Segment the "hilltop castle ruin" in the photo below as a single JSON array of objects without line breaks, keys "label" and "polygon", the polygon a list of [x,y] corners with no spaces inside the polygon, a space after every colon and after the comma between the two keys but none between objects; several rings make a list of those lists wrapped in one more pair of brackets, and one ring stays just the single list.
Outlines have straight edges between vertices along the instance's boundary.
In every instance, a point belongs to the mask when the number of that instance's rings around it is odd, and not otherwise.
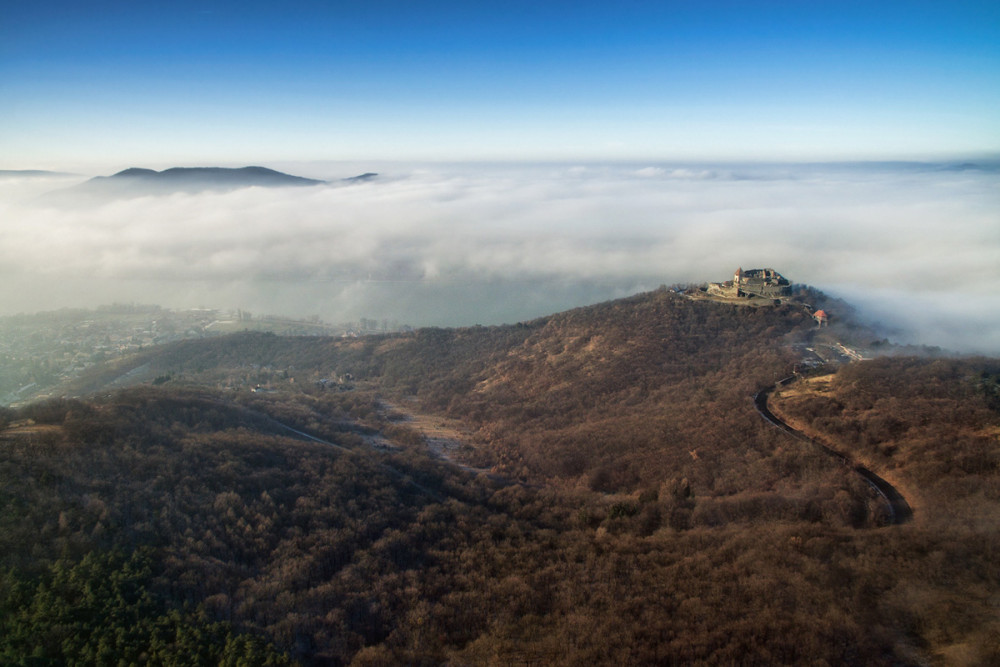
[{"label": "hilltop castle ruin", "polygon": [[731,298],[751,298],[760,297],[772,299],[789,296],[791,292],[790,282],[780,274],[771,268],[744,270],[737,268],[733,280],[719,283],[709,283],[707,289],[709,295]]}]

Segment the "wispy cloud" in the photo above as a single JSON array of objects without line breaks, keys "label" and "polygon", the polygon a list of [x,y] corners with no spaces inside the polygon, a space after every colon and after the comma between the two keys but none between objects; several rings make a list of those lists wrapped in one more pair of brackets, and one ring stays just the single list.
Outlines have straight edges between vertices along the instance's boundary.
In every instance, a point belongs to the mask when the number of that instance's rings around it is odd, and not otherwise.
[{"label": "wispy cloud", "polygon": [[[335,321],[370,315],[423,324],[468,324],[518,320],[667,283],[723,279],[737,266],[773,266],[793,279],[854,298],[884,319],[919,328],[925,342],[1000,352],[1000,262],[1000,179],[996,173],[893,167],[589,165],[581,166],[529,165],[520,167],[382,167],[380,180],[348,187],[261,189],[137,198],[78,208],[49,207],[25,196],[25,190],[0,183],[0,300],[7,312],[129,299],[173,305],[240,306],[270,312],[317,313]],[[306,173],[327,179],[339,175]]]}]

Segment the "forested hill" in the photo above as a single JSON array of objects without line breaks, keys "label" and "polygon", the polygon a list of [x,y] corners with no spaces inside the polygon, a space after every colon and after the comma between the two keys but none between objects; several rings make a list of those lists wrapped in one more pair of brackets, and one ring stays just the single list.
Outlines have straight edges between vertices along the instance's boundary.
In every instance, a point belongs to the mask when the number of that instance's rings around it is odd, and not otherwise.
[{"label": "forested hill", "polygon": [[[184,664],[313,665],[458,664],[998,664],[996,604],[1000,467],[1000,372],[995,361],[895,359],[848,365],[829,377],[793,383],[775,402],[787,418],[899,483],[914,504],[914,521],[885,527],[882,502],[853,470],[763,422],[752,409],[751,392],[786,374],[816,330],[807,310],[797,305],[751,307],[691,300],[664,290],[503,327],[423,330],[403,335],[339,339],[250,334],[170,344],[90,375],[78,399],[58,399],[0,411],[0,664]],[[469,461],[500,474],[476,474],[438,459],[406,412],[465,427]]]},{"label": "forested hill", "polygon": [[[309,388],[332,379],[375,388],[387,398],[461,420],[475,431],[476,463],[525,481],[582,484],[604,491],[633,489],[676,476],[704,477],[705,461],[743,447],[760,427],[747,398],[754,390],[788,373],[797,358],[792,345],[809,337],[814,327],[806,308],[794,303],[773,307],[747,307],[692,300],[665,289],[510,326],[420,330],[409,334],[353,339],[291,338],[254,334],[180,343],[156,349],[122,367],[89,376],[76,392],[96,391],[113,378],[140,380],[162,379],[231,388]],[[143,372],[126,376],[128,368],[138,368]]]}]

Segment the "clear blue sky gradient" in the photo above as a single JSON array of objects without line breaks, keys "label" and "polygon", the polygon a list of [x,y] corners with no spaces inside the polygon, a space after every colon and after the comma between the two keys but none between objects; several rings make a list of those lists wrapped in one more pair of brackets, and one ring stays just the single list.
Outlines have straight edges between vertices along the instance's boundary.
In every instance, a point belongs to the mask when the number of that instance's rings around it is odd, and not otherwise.
[{"label": "clear blue sky gradient", "polygon": [[542,2],[287,1],[281,2],[51,2],[44,0],[0,0],[0,168],[42,168],[89,161],[126,165],[237,163],[311,159],[508,160],[929,159],[1000,153],[1000,2],[840,1],[748,2]]}]

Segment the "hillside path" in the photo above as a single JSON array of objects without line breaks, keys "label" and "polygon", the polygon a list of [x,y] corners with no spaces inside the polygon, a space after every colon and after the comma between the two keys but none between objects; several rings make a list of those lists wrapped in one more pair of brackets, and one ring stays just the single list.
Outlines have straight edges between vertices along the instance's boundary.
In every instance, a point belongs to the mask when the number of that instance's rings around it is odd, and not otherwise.
[{"label": "hillside path", "polygon": [[787,385],[797,378],[793,376],[781,380],[773,386],[761,389],[752,398],[758,412],[764,420],[795,438],[812,444],[825,453],[839,460],[843,465],[851,467],[854,472],[862,477],[869,485],[885,502],[889,511],[890,518],[889,525],[899,525],[912,519],[912,510],[902,495],[888,482],[870,470],[853,462],[850,457],[819,442],[787,424],[771,412],[767,403],[770,393],[777,388]]},{"label": "hillside path", "polygon": [[501,477],[492,473],[490,469],[471,466],[455,459],[455,454],[467,440],[468,436],[459,423],[439,416],[423,414],[383,400],[381,404],[385,411],[402,416],[402,423],[418,431],[424,438],[431,453],[438,458],[465,471],[475,474],[484,474],[499,481],[506,481]]},{"label": "hillside path", "polygon": [[[294,428],[272,417],[264,412],[234,402],[218,401],[218,404],[234,407],[245,413],[264,420],[271,425],[296,435],[303,439],[330,447],[352,456],[362,455],[358,450],[346,447],[333,442],[310,434]],[[445,500],[442,494],[415,481],[406,473],[386,463],[378,463],[378,467],[382,470],[401,479],[408,484],[441,502]]]}]

